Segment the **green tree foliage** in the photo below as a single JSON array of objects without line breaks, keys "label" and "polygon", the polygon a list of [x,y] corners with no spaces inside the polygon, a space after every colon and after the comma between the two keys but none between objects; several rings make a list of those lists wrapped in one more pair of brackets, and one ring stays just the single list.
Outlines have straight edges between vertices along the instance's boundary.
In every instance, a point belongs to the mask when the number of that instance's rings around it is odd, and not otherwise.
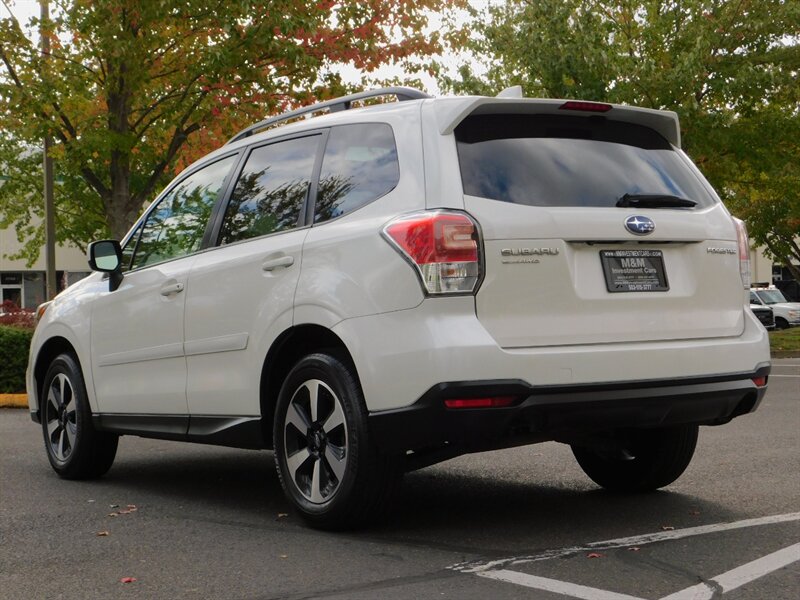
[{"label": "green tree foliage", "polygon": [[238,129],[273,112],[345,92],[338,65],[350,64],[368,74],[386,63],[399,64],[412,74],[425,67],[424,59],[440,49],[438,34],[424,34],[428,12],[462,4],[463,0],[101,0],[51,0],[51,20],[30,22],[34,31],[42,27],[51,44],[51,54],[43,57],[30,33],[13,17],[0,18],[0,170],[8,179],[0,189],[0,227],[16,226],[20,238],[29,240],[24,254],[33,262],[41,247],[42,231],[35,216],[41,216],[41,150],[35,151],[46,134],[57,142],[52,154],[57,161],[57,236],[81,246],[101,234],[121,238],[162,185],[181,167],[223,143]]},{"label": "green tree foliage", "polygon": [[[522,84],[527,96],[586,99],[675,110],[681,117],[683,144],[735,214],[747,220],[752,240],[765,246],[774,257],[787,266],[800,261],[800,109],[800,3],[795,0],[507,0],[472,12],[471,23],[451,35],[451,43],[469,49],[486,68],[479,71],[465,63],[455,75],[443,76],[439,84],[455,92],[493,94],[510,85]],[[800,279],[800,270],[793,268],[796,279]]]}]

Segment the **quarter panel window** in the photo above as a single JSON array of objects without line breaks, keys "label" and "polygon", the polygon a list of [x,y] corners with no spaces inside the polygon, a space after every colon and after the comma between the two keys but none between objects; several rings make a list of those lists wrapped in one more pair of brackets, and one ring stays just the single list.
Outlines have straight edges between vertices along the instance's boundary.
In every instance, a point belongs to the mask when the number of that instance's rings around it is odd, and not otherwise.
[{"label": "quarter panel window", "polygon": [[187,255],[199,249],[214,205],[218,198],[225,180],[237,157],[231,156],[216,162],[197,171],[180,182],[167,194],[149,214],[144,224],[138,245],[135,250],[131,268],[138,268],[158,262]]},{"label": "quarter panel window", "polygon": [[319,223],[353,211],[379,198],[394,189],[399,181],[400,173],[396,145],[390,125],[373,123],[339,126],[331,128],[323,160],[315,211],[314,221]]},{"label": "quarter panel window", "polygon": [[254,148],[248,157],[231,196],[221,229],[220,244],[226,244],[297,227],[309,189],[320,136],[313,136],[292,139]]}]

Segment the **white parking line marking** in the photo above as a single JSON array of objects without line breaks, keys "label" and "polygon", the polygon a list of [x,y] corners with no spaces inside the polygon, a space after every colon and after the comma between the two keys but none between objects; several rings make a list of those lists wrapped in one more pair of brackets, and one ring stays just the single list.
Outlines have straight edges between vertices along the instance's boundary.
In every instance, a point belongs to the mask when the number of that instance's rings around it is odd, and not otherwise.
[{"label": "white parking line marking", "polygon": [[770,374],[770,378],[776,377],[779,378],[800,378],[800,375],[786,375],[774,374]]},{"label": "white parking line marking", "polygon": [[791,522],[800,520],[800,512],[749,519],[727,523],[720,523],[653,533],[590,543],[585,545],[544,551],[538,554],[514,557],[482,562],[478,561],[456,564],[449,568],[467,573],[476,573],[493,569],[501,569],[507,566],[553,559],[596,550],[619,548],[672,540],[757,526]]},{"label": "white parking line marking", "polygon": [[778,570],[800,560],[800,542],[780,550],[719,575],[706,582],[685,589],[661,599],[664,600],[707,600],[713,597],[715,590],[714,583],[725,593],[736,589],[754,580]]},{"label": "white parking line marking", "polygon": [[545,578],[518,572],[506,570],[498,570],[477,573],[478,576],[564,595],[583,600],[644,600],[630,595],[616,593],[604,590],[552,579]]}]

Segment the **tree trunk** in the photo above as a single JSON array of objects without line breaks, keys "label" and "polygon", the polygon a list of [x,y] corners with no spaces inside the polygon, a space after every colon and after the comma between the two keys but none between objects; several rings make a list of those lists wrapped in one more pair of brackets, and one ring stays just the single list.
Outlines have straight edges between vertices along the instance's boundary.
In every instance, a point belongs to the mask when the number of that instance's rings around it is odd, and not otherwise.
[{"label": "tree trunk", "polygon": [[112,150],[109,171],[111,184],[110,197],[105,201],[109,229],[114,239],[121,240],[136,219],[131,219],[130,167],[131,157],[129,142],[132,133],[129,119],[131,112],[131,92],[127,78],[127,66],[123,60],[116,67],[112,85],[108,93],[108,125],[113,137],[115,146]]}]

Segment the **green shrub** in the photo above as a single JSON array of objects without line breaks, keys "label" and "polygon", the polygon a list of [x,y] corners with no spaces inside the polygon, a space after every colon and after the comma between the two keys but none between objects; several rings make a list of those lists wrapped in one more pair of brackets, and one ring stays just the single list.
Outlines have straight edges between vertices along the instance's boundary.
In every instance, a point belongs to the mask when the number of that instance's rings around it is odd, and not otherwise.
[{"label": "green shrub", "polygon": [[30,344],[33,331],[21,328],[0,325],[0,393],[25,393],[25,372],[27,364]]}]

